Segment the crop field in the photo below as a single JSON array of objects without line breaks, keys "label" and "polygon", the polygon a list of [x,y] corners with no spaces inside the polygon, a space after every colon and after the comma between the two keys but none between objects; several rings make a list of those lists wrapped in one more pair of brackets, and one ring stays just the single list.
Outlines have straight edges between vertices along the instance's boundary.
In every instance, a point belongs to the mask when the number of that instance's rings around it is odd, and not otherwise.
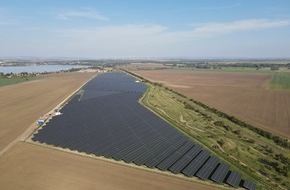
[{"label": "crop field", "polygon": [[270,81],[274,80],[273,84],[278,85],[282,85],[282,88],[287,88],[289,74],[278,75],[273,78],[271,73],[232,72],[197,71],[176,70],[173,69],[169,70],[152,70],[148,71],[144,70],[135,70],[134,72],[143,77],[158,83],[162,83],[172,89],[180,92],[190,98],[193,98],[210,106],[218,109],[252,124],[283,136],[290,137],[290,91],[277,89],[273,90],[268,88]]},{"label": "crop field", "polygon": [[[91,81],[66,105],[60,111],[62,115],[56,116],[35,133],[31,140],[62,148],[94,155],[118,160],[122,160],[127,163],[133,163],[137,165],[144,165],[150,168],[157,168],[163,171],[169,171],[175,174],[181,173],[189,177],[195,176],[203,180],[210,179],[217,183],[221,183],[225,182],[233,187],[237,187],[244,184],[241,174],[231,170],[227,164],[220,162],[219,158],[210,154],[209,150],[204,150],[202,146],[192,142],[187,136],[158,117],[149,110],[142,106],[138,101],[146,90],[146,86],[138,81],[134,78],[123,73],[112,73],[101,75]],[[247,180],[246,183],[253,183]]]},{"label": "crop field", "polygon": [[31,124],[56,106],[85,82],[95,75],[95,73],[65,73],[67,74],[48,75],[43,78],[11,86],[5,86],[0,88],[0,150],[1,150],[17,137],[23,133]]}]

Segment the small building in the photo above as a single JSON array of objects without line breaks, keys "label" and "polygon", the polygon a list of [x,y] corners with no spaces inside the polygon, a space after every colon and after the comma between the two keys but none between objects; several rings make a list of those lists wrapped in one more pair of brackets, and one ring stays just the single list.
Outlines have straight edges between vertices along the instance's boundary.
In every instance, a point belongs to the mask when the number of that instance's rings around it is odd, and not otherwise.
[{"label": "small building", "polygon": [[37,121],[38,126],[39,125],[42,125],[44,122],[45,121],[41,119]]}]

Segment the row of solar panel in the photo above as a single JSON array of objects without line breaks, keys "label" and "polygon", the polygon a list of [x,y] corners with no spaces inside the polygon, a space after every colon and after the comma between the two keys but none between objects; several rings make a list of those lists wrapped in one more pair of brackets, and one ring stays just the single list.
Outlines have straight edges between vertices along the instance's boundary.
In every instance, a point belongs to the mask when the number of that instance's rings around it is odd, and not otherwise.
[{"label": "row of solar panel", "polygon": [[[235,187],[238,186],[241,180],[241,175],[236,172],[229,173],[229,166],[225,164],[220,164],[218,158],[203,150],[200,145],[193,144],[187,137],[145,108],[137,102],[146,88],[143,84],[135,83],[135,79],[125,74],[115,73],[102,75],[88,83],[84,88],[83,95],[79,94],[72,99],[61,111],[63,115],[54,118],[43,128],[34,135],[33,140],[69,149],[96,155],[102,155],[108,158],[113,158],[117,160],[123,160],[128,163],[132,162],[138,165],[145,165],[151,168],[155,167],[161,170],[168,170],[174,173],[182,173],[188,176],[195,175],[203,180],[210,179],[218,183],[225,182]],[[255,189],[252,182],[246,181],[244,187],[250,189]],[[121,81],[122,85],[118,85]]]}]

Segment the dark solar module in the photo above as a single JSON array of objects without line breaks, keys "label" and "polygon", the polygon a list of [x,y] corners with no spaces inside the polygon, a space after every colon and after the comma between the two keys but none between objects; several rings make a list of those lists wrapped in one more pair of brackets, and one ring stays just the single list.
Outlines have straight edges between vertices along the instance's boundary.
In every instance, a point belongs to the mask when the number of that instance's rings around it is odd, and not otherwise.
[{"label": "dark solar module", "polygon": [[214,172],[211,178],[214,181],[218,183],[222,183],[225,179],[225,178],[229,171],[229,167],[230,169],[229,165],[223,163],[222,162]]},{"label": "dark solar module", "polygon": [[196,174],[196,176],[203,180],[208,179],[208,178],[213,171],[216,167],[218,165],[219,159],[215,156],[211,156],[213,157],[210,157],[207,161],[202,167]]},{"label": "dark solar module", "polygon": [[226,182],[230,185],[234,187],[238,187],[239,184],[241,180],[241,174],[237,172],[233,171],[232,171],[229,176]]},{"label": "dark solar module", "polygon": [[249,190],[255,190],[256,188],[256,184],[251,181],[247,180],[245,180],[243,184],[243,188],[244,187]]},{"label": "dark solar module", "polygon": [[189,164],[182,172],[184,174],[188,176],[193,176],[198,170],[206,161],[209,157],[210,155],[209,151],[205,150],[203,151],[194,159]]}]

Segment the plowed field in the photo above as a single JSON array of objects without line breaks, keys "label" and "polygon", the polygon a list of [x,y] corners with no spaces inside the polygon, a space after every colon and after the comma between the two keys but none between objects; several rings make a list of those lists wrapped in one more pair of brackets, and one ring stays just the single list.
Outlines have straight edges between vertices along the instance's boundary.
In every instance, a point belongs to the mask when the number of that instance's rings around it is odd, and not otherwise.
[{"label": "plowed field", "polygon": [[227,113],[235,116],[245,121],[272,132],[288,137],[290,137],[290,92],[283,90],[271,90],[266,88],[268,83],[271,79],[271,74],[263,73],[230,72],[198,71],[170,70],[154,70],[148,71],[142,70],[134,71],[134,72],[152,81],[163,83],[167,86],[188,96]]}]

